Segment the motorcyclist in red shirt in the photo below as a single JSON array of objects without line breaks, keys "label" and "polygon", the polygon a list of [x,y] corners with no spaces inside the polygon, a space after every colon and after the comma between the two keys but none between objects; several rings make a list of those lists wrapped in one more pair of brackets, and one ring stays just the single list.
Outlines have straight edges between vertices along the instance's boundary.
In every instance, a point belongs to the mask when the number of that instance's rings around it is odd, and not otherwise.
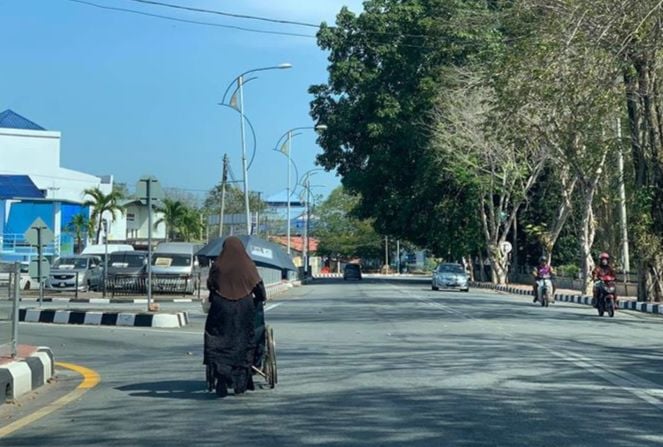
[{"label": "motorcyclist in red shirt", "polygon": [[[616,272],[610,264],[610,255],[606,252],[602,252],[599,257],[599,263],[595,268],[592,273],[592,278],[595,283],[593,290],[593,296],[592,305],[596,308],[598,300],[599,290],[597,286],[596,282],[605,280],[610,277],[613,281],[616,277]],[[617,297],[615,294],[615,301],[617,301]]]}]

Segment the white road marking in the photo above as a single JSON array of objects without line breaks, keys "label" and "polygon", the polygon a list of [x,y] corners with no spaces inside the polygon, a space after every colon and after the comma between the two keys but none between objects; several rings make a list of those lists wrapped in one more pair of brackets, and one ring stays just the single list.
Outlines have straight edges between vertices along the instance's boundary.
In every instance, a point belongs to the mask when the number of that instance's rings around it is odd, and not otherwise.
[{"label": "white road marking", "polygon": [[562,352],[553,350],[543,346],[543,348],[547,350],[552,354],[581,368],[598,376],[604,380],[616,386],[622,390],[634,395],[657,408],[663,411],[663,402],[654,395],[658,395],[663,396],[663,389],[660,385],[624,371],[618,371],[598,362],[581,355],[568,352]]},{"label": "white road marking", "polygon": [[271,304],[267,306],[266,306],[264,310],[267,311],[269,311],[283,304],[284,303],[280,302],[278,303]]},{"label": "white road marking", "polygon": [[[524,342],[524,344],[544,349],[559,358],[571,363],[577,367],[592,373],[600,378],[624,391],[633,395],[650,404],[663,412],[663,386],[630,373],[611,368],[604,364],[586,356],[566,351],[558,351],[537,343]],[[479,321],[478,319],[440,303],[434,302],[416,295],[409,290],[390,285],[409,297],[419,300],[423,304],[433,306],[449,314],[459,315],[469,320]],[[514,338],[514,335],[503,329],[514,329],[501,327],[503,335],[509,338]]]}]

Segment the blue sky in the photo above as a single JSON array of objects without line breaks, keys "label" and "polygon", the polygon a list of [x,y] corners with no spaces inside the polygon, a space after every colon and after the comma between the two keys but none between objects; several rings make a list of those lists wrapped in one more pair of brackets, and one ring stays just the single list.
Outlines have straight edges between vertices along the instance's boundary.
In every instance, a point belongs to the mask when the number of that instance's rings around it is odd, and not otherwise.
[{"label": "blue sky", "polygon": [[[327,55],[317,47],[315,39],[261,34],[174,22],[91,7],[65,0],[0,0],[0,16],[2,67],[0,71],[0,110],[10,108],[50,130],[62,131],[62,166],[95,174],[114,174],[117,181],[133,184],[142,174],[156,175],[166,187],[182,188],[201,195],[220,180],[222,154],[228,152],[236,179],[241,179],[241,156],[238,113],[216,106],[230,81],[244,70],[287,62],[293,64],[293,69],[265,72],[245,87],[245,112],[257,130],[258,155],[249,175],[250,188],[268,195],[284,190],[286,183],[286,157],[272,150],[280,136],[290,128],[314,125],[309,115],[309,85],[326,81]],[[242,0],[164,0],[175,4],[306,22],[332,21],[343,4],[356,12],[361,10],[361,0]],[[98,4],[230,25],[312,34],[315,29],[278,25],[185,12],[138,4],[129,0],[88,0]],[[301,172],[314,168],[314,155],[320,151],[313,131],[305,131],[293,141],[293,158]],[[313,183],[326,186],[316,192],[326,194],[340,182],[334,174],[320,173]]]}]

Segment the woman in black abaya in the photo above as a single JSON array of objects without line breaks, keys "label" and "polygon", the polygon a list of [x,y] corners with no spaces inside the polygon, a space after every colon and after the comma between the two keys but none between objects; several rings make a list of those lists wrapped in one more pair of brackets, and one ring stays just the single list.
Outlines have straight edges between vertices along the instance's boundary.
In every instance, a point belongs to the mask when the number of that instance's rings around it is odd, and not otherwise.
[{"label": "woman in black abaya", "polygon": [[226,396],[228,387],[233,387],[235,394],[242,394],[248,389],[254,389],[251,368],[254,361],[256,346],[255,338],[256,306],[254,299],[259,302],[266,299],[265,288],[254,263],[250,258],[240,240],[235,237],[228,237],[224,242],[222,250],[210,270],[207,286],[210,291],[210,298],[211,305],[205,325],[204,352],[204,364],[210,367],[215,379],[215,391],[220,398]]}]

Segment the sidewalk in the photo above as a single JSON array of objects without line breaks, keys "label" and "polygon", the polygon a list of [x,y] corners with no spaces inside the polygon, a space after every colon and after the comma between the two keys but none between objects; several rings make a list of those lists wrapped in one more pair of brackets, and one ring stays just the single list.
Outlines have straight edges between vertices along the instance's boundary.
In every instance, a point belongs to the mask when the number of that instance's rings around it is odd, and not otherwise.
[{"label": "sidewalk", "polygon": [[[626,310],[633,310],[646,313],[659,314],[663,314],[663,303],[656,303],[638,302],[636,297],[618,297],[618,308]],[[499,291],[521,295],[533,296],[533,286],[517,284],[500,285],[496,286],[491,283],[483,283],[473,282],[472,287],[491,289]],[[582,294],[576,290],[562,289],[556,289],[555,300],[562,302],[568,302],[585,305],[591,305],[592,297]]]},{"label": "sidewalk", "polygon": [[54,375],[54,357],[50,348],[46,347],[37,347],[26,345],[19,345],[17,348],[17,358],[5,357],[0,357],[0,404],[11,402],[20,397],[44,385],[50,381]]}]

